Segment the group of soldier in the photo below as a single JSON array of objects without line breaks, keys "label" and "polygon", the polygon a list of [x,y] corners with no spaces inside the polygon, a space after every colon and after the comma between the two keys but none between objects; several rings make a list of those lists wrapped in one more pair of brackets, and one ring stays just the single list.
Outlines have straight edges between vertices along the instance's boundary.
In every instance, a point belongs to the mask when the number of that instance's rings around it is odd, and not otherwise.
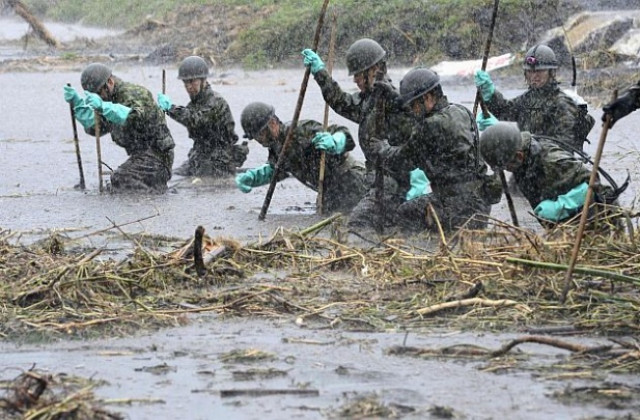
[{"label": "group of soldier", "polygon": [[[479,229],[486,227],[492,206],[500,201],[504,190],[498,174],[507,169],[543,226],[561,223],[579,214],[585,202],[591,170],[584,164],[589,160],[581,149],[595,121],[587,112],[586,104],[560,89],[556,76],[558,64],[554,51],[546,45],[536,45],[527,52],[522,66],[529,90],[512,99],[506,99],[496,88],[488,72],[477,70],[474,79],[485,110],[476,116],[464,106],[448,102],[437,73],[425,67],[415,67],[403,77],[397,90],[387,73],[386,51],[375,41],[364,37],[351,45],[346,54],[347,69],[359,91],[349,94],[332,78],[320,56],[310,49],[302,50],[303,60],[321,90],[324,100],[336,113],[358,125],[358,144],[365,156],[363,164],[348,154],[357,146],[347,127],[336,125],[325,127],[317,121],[305,120],[296,124],[289,147],[283,151],[291,124],[280,121],[273,106],[260,102],[249,103],[239,118],[245,135],[269,150],[266,164],[239,172],[234,181],[242,192],[291,176],[318,192],[321,160],[326,165],[323,183],[323,210],[348,214],[349,226],[354,229],[397,229],[408,232],[433,231],[449,232],[464,227]],[[89,134],[111,133],[114,142],[125,149],[129,158],[111,174],[112,191],[165,192],[172,172],[175,145],[166,123],[165,114],[186,127],[193,144],[186,161],[173,172],[183,176],[232,176],[244,162],[249,152],[246,141],[239,145],[231,112],[226,100],[210,87],[208,64],[200,57],[188,56],[177,71],[191,100],[186,106],[175,105],[169,96],[159,92],[157,102],[146,88],[120,80],[107,66],[96,62],[86,67],[80,76],[84,97],[71,87],[64,86],[64,99],[73,105],[75,117]],[[603,119],[611,125],[640,106],[640,84],[603,108]],[[604,207],[615,206],[622,188],[598,180],[594,186],[595,202]]]}]

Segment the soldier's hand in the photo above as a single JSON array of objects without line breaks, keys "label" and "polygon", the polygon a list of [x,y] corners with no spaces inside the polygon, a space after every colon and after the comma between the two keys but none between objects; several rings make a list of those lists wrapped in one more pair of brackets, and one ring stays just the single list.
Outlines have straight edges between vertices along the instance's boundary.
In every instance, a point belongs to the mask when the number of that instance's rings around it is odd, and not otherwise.
[{"label": "soldier's hand", "polygon": [[64,90],[64,100],[76,107],[79,103],[83,102],[83,99],[73,87],[65,85],[63,88]]},{"label": "soldier's hand", "polygon": [[317,53],[310,49],[305,49],[301,52],[304,57],[303,63],[306,67],[310,68],[311,73],[315,75],[316,73],[325,68],[325,64]]},{"label": "soldier's hand", "polygon": [[370,137],[370,147],[373,154],[378,158],[384,158],[386,151],[390,146],[387,139],[381,139],[374,137]]},{"label": "soldier's hand", "polygon": [[400,96],[399,93],[391,83],[385,80],[380,81],[375,81],[373,85],[373,90],[383,97],[388,99],[395,100]]},{"label": "soldier's hand", "polygon": [[157,96],[157,101],[159,108],[166,112],[170,110],[173,104],[171,98],[167,95],[162,93],[158,93]]},{"label": "soldier's hand", "polygon": [[606,123],[608,114],[611,118],[610,121],[609,128],[613,127],[614,123],[627,115],[636,109],[637,109],[637,94],[635,90],[627,92],[615,100],[603,107],[602,121]]},{"label": "soldier's hand", "polygon": [[94,93],[90,92],[86,92],[86,96],[85,101],[88,106],[97,111],[102,112],[103,101],[101,97],[98,95]]},{"label": "soldier's hand", "polygon": [[326,132],[317,132],[312,141],[313,146],[314,144],[315,149],[324,151],[330,154],[336,155],[344,152],[346,140],[346,136],[343,132],[339,131],[333,134]]},{"label": "soldier's hand", "polygon": [[477,88],[480,91],[483,101],[487,102],[490,101],[495,91],[495,87],[491,78],[488,72],[481,70],[477,70],[474,75],[474,81]]},{"label": "soldier's hand", "polygon": [[479,112],[476,117],[476,121],[479,131],[483,131],[487,128],[492,126],[498,123],[499,121],[493,114],[489,113],[488,117],[485,118],[484,114],[483,112]]},{"label": "soldier's hand", "polygon": [[246,172],[244,173],[238,174],[235,178],[235,182],[239,190],[243,192],[244,193],[248,193],[252,190],[252,186],[251,186],[253,179],[253,175],[252,177],[251,173]]}]

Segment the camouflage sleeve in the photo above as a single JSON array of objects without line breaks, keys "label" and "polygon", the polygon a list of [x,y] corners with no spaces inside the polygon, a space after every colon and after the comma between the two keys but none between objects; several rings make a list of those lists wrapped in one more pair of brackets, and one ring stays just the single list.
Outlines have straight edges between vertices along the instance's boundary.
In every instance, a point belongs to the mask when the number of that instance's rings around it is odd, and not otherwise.
[{"label": "camouflage sleeve", "polygon": [[181,124],[188,128],[190,135],[197,133],[197,138],[211,139],[222,145],[230,145],[234,144],[238,141],[238,137],[235,131],[235,123],[228,104],[222,97],[216,96],[204,106],[176,106],[167,112],[169,116]]},{"label": "camouflage sleeve", "polygon": [[151,139],[155,139],[165,134],[159,132],[160,126],[165,125],[165,118],[163,113],[157,106],[151,93],[144,87],[127,83],[123,83],[116,96],[117,102],[132,109],[123,128],[123,135],[113,140],[126,149],[137,148],[142,143],[146,143]]},{"label": "camouflage sleeve", "polygon": [[544,182],[540,185],[544,186],[540,196],[542,200],[549,199],[554,200],[560,195],[566,193],[575,187],[585,182],[589,182],[590,172],[588,168],[571,154],[555,146],[548,151],[543,162],[544,168]]},{"label": "camouflage sleeve", "polygon": [[325,68],[315,74],[314,77],[321,90],[324,99],[334,111],[345,118],[357,123],[361,122],[362,102],[358,93],[350,94],[343,91],[335,80],[331,77]]},{"label": "camouflage sleeve", "polygon": [[500,121],[518,121],[519,109],[518,104],[513,100],[506,99],[502,93],[497,89],[496,89],[490,101],[485,102],[486,105],[490,112]]}]

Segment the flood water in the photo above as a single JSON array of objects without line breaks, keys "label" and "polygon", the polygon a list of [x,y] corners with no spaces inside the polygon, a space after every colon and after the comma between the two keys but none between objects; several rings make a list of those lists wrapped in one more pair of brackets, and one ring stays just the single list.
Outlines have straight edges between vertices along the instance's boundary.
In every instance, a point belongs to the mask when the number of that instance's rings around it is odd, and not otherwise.
[{"label": "flood water", "polygon": [[[565,405],[550,397],[550,393],[583,383],[578,379],[565,381],[545,380],[527,372],[500,374],[482,371],[483,362],[444,360],[421,360],[384,355],[384,349],[403,343],[405,332],[357,333],[328,330],[309,330],[295,326],[294,318],[271,321],[259,319],[232,320],[205,316],[192,318],[189,326],[129,338],[92,341],[63,341],[42,345],[0,342],[0,379],[12,378],[35,363],[38,368],[109,381],[95,392],[104,399],[161,399],[157,404],[148,402],[113,408],[134,419],[183,418],[189,419],[232,418],[252,419],[325,418],[355,396],[374,394],[383,402],[415,407],[405,418],[429,418],[428,409],[434,405],[452,407],[460,419],[517,419],[610,417],[627,413],[593,404]],[[187,238],[202,224],[210,235],[232,237],[244,242],[268,235],[280,225],[291,229],[305,228],[322,218],[314,213],[315,193],[290,179],[278,184],[265,221],[257,221],[267,186],[243,194],[236,189],[233,180],[212,181],[175,177],[171,180],[172,192],[164,195],[113,195],[99,194],[95,138],[79,133],[87,191],[73,189],[79,179],[68,106],[62,98],[62,87],[68,82],[79,89],[80,65],[73,71],[49,71],[37,73],[0,73],[3,98],[0,102],[0,228],[16,232],[14,240],[27,244],[56,230],[73,238],[134,221],[121,229],[128,233],[142,233]],[[244,106],[255,100],[273,104],[282,121],[291,120],[303,75],[303,67],[250,72],[239,69],[214,69],[213,86],[228,102],[237,123],[237,134],[243,135],[238,119]],[[638,147],[635,139],[640,129],[640,111],[618,122],[607,138],[603,165],[621,183],[629,170],[633,181],[638,179]],[[276,360],[260,365],[287,371],[285,377],[239,382],[230,373],[254,366],[226,364],[218,358],[227,351],[251,348],[276,353]],[[410,334],[406,345],[429,347],[465,343],[497,348],[513,335],[473,334],[454,331],[423,331]],[[162,68],[139,65],[114,65],[114,74],[127,81],[144,85],[154,93],[160,91]],[[318,397],[285,396],[222,398],[219,391],[237,388],[317,388]],[[471,107],[475,92],[472,80],[445,79],[443,85],[450,100]],[[301,117],[322,120],[324,104],[315,82],[310,80]],[[183,127],[169,119],[169,126],[176,142],[175,167],[183,162],[192,143]],[[532,345],[523,347],[535,364],[550,363],[568,354],[564,351]],[[167,93],[176,104],[186,104],[188,97],[174,67],[167,67]],[[125,152],[106,136],[101,141],[102,159],[114,169],[126,159]],[[126,246],[120,237],[92,234],[87,241],[117,253]],[[266,151],[253,141],[245,168],[257,167],[266,161]],[[531,211],[523,200],[516,199],[518,213],[528,227],[537,228],[526,212]],[[163,376],[135,370],[166,363],[172,368]],[[334,75],[345,89],[356,89],[344,69],[338,68]],[[620,199],[623,205],[633,206],[637,192],[634,183]],[[493,217],[510,221],[505,201],[493,207]],[[597,123],[586,151],[594,153],[601,129]],[[356,136],[356,126],[333,113],[329,120],[348,126]],[[390,74],[397,84],[407,69],[392,68]],[[513,86],[502,90],[510,97],[519,93],[521,87]],[[291,344],[297,340],[318,342],[313,344]],[[599,109],[590,111],[600,121]],[[354,156],[363,158],[358,149]]]}]

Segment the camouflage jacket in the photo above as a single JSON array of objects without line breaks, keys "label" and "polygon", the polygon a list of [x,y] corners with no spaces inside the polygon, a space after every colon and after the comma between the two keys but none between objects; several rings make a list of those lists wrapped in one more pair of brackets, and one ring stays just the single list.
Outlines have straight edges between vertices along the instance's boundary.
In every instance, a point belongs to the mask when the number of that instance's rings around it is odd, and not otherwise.
[{"label": "camouflage jacket", "polygon": [[422,169],[430,180],[433,191],[440,195],[450,195],[452,185],[474,181],[483,180],[488,168],[479,154],[475,123],[470,111],[460,105],[449,103],[447,97],[442,96],[431,112],[418,121],[410,138],[405,144],[398,146],[390,146],[382,149],[381,153],[385,160],[385,165],[389,166],[394,173],[405,174],[395,178],[400,179],[409,179],[409,172],[416,168]]},{"label": "camouflage jacket", "polygon": [[[543,200],[555,200],[558,196],[566,193],[577,186],[585,182],[589,182],[591,171],[585,164],[571,153],[561,148],[552,141],[539,139],[527,132],[522,133],[525,156],[523,164],[513,173],[518,186],[530,204],[534,208]],[[594,189],[596,194],[604,192],[606,187],[598,182]]]},{"label": "camouflage jacket", "polygon": [[187,128],[190,138],[194,140],[193,151],[199,155],[208,156],[214,153],[218,153],[223,150],[231,150],[231,146],[239,140],[235,132],[235,124],[228,103],[217,93],[212,90],[211,86],[207,83],[205,88],[192,100],[185,106],[174,106],[166,113],[173,119]]},{"label": "camouflage jacket", "polygon": [[[388,101],[384,101],[384,110],[377,109],[377,95],[370,92],[363,93],[359,92],[350,94],[343,91],[335,80],[331,78],[327,70],[323,69],[314,75],[316,81],[321,89],[324,99],[334,111],[345,118],[359,124],[358,131],[358,141],[365,157],[365,164],[368,170],[372,170],[374,166],[374,154],[371,144],[371,137],[386,138],[391,145],[399,145],[408,140],[414,123],[414,119],[408,110],[399,108]],[[380,113],[384,113],[384,120],[380,118]]]},{"label": "camouflage jacket", "polygon": [[[279,174],[279,181],[291,175],[310,188],[317,192],[321,152],[314,147],[311,141],[317,132],[326,131],[333,133],[340,131],[346,133],[346,143],[344,153],[338,155],[326,154],[325,161],[325,182],[330,186],[333,176],[337,176],[355,162],[347,153],[355,148],[355,143],[348,129],[342,126],[332,125],[324,131],[322,124],[313,120],[300,120],[297,125],[290,145],[287,150],[285,159]],[[282,149],[290,124],[280,123],[280,133],[276,142],[269,146],[269,153],[268,162],[275,168],[278,157]]]},{"label": "camouflage jacket", "polygon": [[[118,125],[101,118],[100,130],[101,134],[111,133],[112,140],[118,145],[124,148],[129,156],[145,152],[149,150],[163,162],[170,170],[173,163],[173,149],[175,145],[170,132],[167,126],[164,114],[156,104],[152,95],[148,90],[141,86],[125,82],[114,76],[115,83],[113,92],[109,100],[114,103],[125,105],[131,109],[124,125]],[[95,134],[94,127],[85,131],[91,134]]]},{"label": "camouflage jacket", "polygon": [[566,142],[581,150],[588,134],[596,121],[587,113],[586,107],[579,107],[573,99],[559,89],[557,82],[550,82],[541,88],[528,90],[524,93],[510,100],[505,99],[501,92],[496,89],[490,101],[486,102],[487,107],[496,118],[502,121],[513,121],[517,123],[520,130],[556,138]]}]

